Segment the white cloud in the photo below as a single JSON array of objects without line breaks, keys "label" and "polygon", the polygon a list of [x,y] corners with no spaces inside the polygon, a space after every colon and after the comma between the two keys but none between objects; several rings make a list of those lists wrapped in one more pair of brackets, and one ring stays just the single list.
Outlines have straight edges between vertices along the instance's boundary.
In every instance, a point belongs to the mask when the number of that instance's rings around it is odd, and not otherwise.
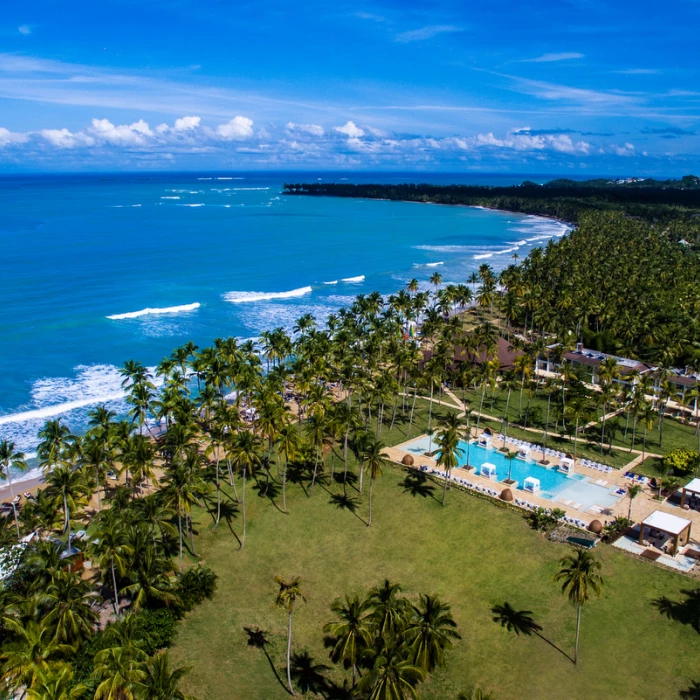
[{"label": "white cloud", "polygon": [[0,126],[0,147],[14,144],[18,144],[25,143],[29,138],[24,134],[9,131],[9,130]]},{"label": "white cloud", "polygon": [[633,144],[628,142],[621,146],[619,145],[611,145],[610,148],[611,152],[619,156],[627,157],[635,155],[635,148]]},{"label": "white cloud", "polygon": [[253,121],[247,117],[237,116],[225,124],[220,125],[216,128],[216,132],[223,140],[244,139],[253,136]]},{"label": "white cloud", "polygon": [[356,126],[354,122],[349,120],[344,126],[334,127],[334,130],[338,132],[346,135],[352,138],[356,138],[360,137],[364,135],[364,130]]},{"label": "white cloud", "polygon": [[291,132],[303,132],[315,136],[323,136],[325,132],[322,126],[314,124],[296,124],[292,122],[288,122],[286,125],[287,130]]},{"label": "white cloud", "polygon": [[538,57],[530,59],[525,59],[521,62],[532,62],[536,63],[551,62],[555,62],[575,59],[584,58],[584,54],[572,52],[565,52],[561,53],[547,53]]},{"label": "white cloud", "polygon": [[18,28],[18,32],[21,34],[26,36],[31,34],[31,27],[28,25],[20,25]]},{"label": "white cloud", "polygon": [[81,132],[73,133],[65,128],[60,129],[43,129],[38,133],[52,145],[58,148],[73,148],[79,146],[90,146],[94,144],[95,140]]},{"label": "white cloud", "polygon": [[201,118],[197,116],[187,116],[180,118],[176,119],[172,130],[179,131],[183,131],[192,130],[200,126]]},{"label": "white cloud", "polygon": [[147,123],[141,120],[130,125],[122,125],[116,126],[107,119],[92,119],[92,129],[96,136],[100,139],[116,145],[126,145],[141,146],[146,144],[146,137],[152,136],[152,132],[149,128]]},{"label": "white cloud", "polygon": [[396,41],[403,43],[426,40],[430,39],[439,34],[464,31],[461,27],[450,25],[428,25],[417,29],[400,33],[395,36]]}]

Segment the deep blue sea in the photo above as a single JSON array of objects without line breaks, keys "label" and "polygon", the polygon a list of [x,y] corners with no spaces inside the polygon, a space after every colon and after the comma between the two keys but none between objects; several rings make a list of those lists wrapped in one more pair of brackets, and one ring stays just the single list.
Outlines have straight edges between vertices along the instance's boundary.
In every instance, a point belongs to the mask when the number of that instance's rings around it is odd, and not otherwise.
[{"label": "deep blue sea", "polygon": [[283,196],[283,181],[327,180],[511,184],[525,177],[436,175],[194,174],[72,175],[0,177],[0,320],[2,377],[0,381],[0,439],[13,439],[28,453],[36,447],[36,433],[46,419],[61,417],[75,431],[84,430],[87,409],[103,401],[120,411],[124,409],[118,366],[131,357],[151,367],[189,338],[201,346],[223,336],[256,337],[261,330],[281,325],[290,330],[298,317],[310,311],[322,322],[330,312],[371,290],[392,294],[414,276],[423,283],[438,269],[446,282],[461,282],[484,261],[499,269],[551,237],[564,235],[566,226],[548,219],[468,208],[379,201]]}]

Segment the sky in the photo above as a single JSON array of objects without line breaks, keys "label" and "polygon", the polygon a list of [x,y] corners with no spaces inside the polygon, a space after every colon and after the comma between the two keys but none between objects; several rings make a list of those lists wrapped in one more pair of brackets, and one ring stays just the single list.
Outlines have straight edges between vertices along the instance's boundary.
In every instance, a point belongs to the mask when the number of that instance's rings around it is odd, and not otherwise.
[{"label": "sky", "polygon": [[373,0],[355,2],[211,0],[113,0],[108,3],[88,3],[83,0],[28,0],[4,4],[0,19],[0,172],[142,170],[355,170],[651,175],[700,174],[700,0],[641,1],[579,0],[512,2]]}]

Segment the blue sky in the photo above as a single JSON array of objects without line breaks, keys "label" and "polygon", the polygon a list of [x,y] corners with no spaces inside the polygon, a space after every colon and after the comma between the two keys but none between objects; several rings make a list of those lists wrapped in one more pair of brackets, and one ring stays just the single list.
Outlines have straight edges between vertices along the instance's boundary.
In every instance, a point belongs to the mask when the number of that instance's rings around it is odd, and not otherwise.
[{"label": "blue sky", "polygon": [[114,0],[108,4],[69,0],[28,0],[5,4],[0,21],[0,169],[7,171],[139,169],[328,169],[680,175],[700,171],[700,40],[700,0],[613,2],[606,0],[560,0],[556,2],[305,2],[205,0]]}]

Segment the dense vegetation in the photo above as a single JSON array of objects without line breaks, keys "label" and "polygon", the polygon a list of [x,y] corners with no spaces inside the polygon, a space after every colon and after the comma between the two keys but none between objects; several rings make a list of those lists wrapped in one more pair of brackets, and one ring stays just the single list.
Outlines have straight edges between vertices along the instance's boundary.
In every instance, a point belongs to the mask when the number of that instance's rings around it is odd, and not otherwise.
[{"label": "dense vegetation", "polygon": [[525,182],[518,186],[491,187],[483,186],[412,184],[384,185],[380,184],[316,183],[285,184],[285,194],[314,195],[438,203],[436,204],[479,206],[517,212],[550,216],[577,223],[584,212],[617,212],[655,222],[663,222],[669,225],[671,233],[679,240],[683,236],[696,246],[700,241],[700,189],[698,177],[688,176],[680,181],[657,182],[653,180],[627,184],[604,181],[577,182],[569,180],[556,180],[541,186],[531,182]]}]

